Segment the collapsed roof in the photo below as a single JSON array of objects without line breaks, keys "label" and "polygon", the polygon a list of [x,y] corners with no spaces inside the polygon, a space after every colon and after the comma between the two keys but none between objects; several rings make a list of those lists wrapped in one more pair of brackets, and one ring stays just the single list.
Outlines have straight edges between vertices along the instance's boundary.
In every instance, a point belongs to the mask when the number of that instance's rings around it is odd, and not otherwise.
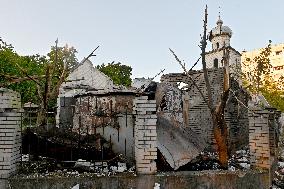
[{"label": "collapsed roof", "polygon": [[116,91],[127,90],[124,86],[118,86],[114,84],[111,78],[110,78],[106,75],[93,66],[93,63],[88,59],[84,59],[69,75],[66,80],[67,81],[63,83],[60,88],[60,96],[65,96],[65,97],[69,96],[74,96],[80,94],[84,94],[91,91],[93,92],[100,91],[99,93],[103,93]]}]

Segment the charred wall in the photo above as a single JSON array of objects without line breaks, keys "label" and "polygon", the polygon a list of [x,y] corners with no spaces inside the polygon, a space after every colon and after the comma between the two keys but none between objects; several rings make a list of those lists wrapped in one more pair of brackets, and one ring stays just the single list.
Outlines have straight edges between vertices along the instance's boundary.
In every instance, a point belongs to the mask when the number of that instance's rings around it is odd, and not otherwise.
[{"label": "charred wall", "polygon": [[59,98],[60,103],[60,108],[59,123],[59,127],[71,128],[73,126],[73,122],[74,108],[76,102],[74,97],[66,97],[64,96]]},{"label": "charred wall", "polygon": [[83,135],[99,134],[109,141],[113,151],[126,157],[129,162],[134,162],[134,130],[133,132],[134,124],[134,118],[132,114],[133,104],[133,100],[136,95],[130,94],[105,94],[103,95],[91,95],[77,96],[75,99],[75,110],[73,120],[73,131]]},{"label": "charred wall", "polygon": [[[184,93],[185,95],[187,92],[188,102],[188,115],[184,112],[183,114],[184,122],[188,122],[188,126],[193,132],[197,134],[199,138],[206,140],[207,144],[214,144],[211,115],[206,103],[203,99],[198,90],[194,85],[190,78],[188,78],[186,74],[182,73],[170,73],[172,74],[163,75],[161,78],[161,82],[166,83],[170,83],[177,86],[178,83],[182,82],[187,84],[188,86]],[[232,92],[231,93],[225,109],[225,118],[228,125],[230,134],[229,141],[232,150],[234,150],[238,147],[239,149],[248,144],[248,113],[246,108],[241,104],[247,104],[248,99],[248,95],[239,86],[238,82],[231,78],[230,82]],[[211,89],[213,97],[213,104],[216,105],[222,93],[223,89],[223,68],[219,69],[209,69],[208,71],[209,79],[211,83]],[[190,74],[192,78],[199,87],[202,92],[208,99],[207,94],[203,71],[199,70],[200,71],[191,71]]]}]

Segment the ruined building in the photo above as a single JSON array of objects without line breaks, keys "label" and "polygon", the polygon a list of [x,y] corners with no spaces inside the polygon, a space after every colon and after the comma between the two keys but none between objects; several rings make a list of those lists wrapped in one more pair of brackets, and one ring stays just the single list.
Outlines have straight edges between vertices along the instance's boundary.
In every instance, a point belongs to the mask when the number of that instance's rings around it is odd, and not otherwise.
[{"label": "ruined building", "polygon": [[114,85],[112,80],[93,66],[92,62],[88,60],[83,60],[68,77],[66,82],[60,87],[60,94],[58,99],[57,120],[57,127],[66,127],[66,128],[83,135],[101,134],[104,138],[112,144],[112,148],[114,152],[122,154],[126,156],[129,162],[134,162],[134,150],[133,146],[134,142],[133,131],[133,124],[134,120],[132,115],[133,101],[135,94],[133,90],[129,90],[122,86],[118,86]]},{"label": "ruined building", "polygon": [[[214,104],[218,101],[223,90],[223,68],[224,66],[222,61],[223,57],[223,50],[227,48],[229,52],[230,80],[231,90],[236,92],[230,95],[225,112],[225,116],[230,132],[230,144],[233,149],[237,146],[242,147],[248,143],[248,118],[247,116],[248,110],[240,103],[247,104],[248,100],[248,94],[239,86],[241,83],[240,78],[233,74],[237,70],[234,68],[240,68],[241,54],[230,46],[230,39],[232,36],[232,30],[227,26],[223,26],[223,21],[219,18],[216,25],[209,33],[209,39],[212,44],[212,50],[206,53],[205,57],[208,69],[208,73],[211,84]],[[185,73],[172,73],[161,76],[161,83],[169,83],[176,87],[181,82],[187,84],[187,89],[181,92],[181,99],[183,99],[183,116],[186,128],[188,130],[195,132],[199,139],[205,140],[206,144],[213,143],[211,117],[210,112],[206,104],[203,100],[199,92]],[[190,71],[189,73],[193,79],[202,90],[203,94],[207,95],[203,72],[201,69],[197,71]],[[240,101],[240,102],[236,100],[236,96]],[[168,92],[172,93],[170,89]]]},{"label": "ruined building", "polygon": [[[172,169],[176,170],[185,165],[205,150],[214,150],[216,146],[213,136],[211,115],[207,106],[197,89],[185,73],[170,73],[161,76],[161,82],[157,83],[147,79],[142,78],[134,80],[131,88],[114,85],[111,79],[95,68],[89,60],[84,60],[69,76],[66,82],[61,86],[58,101],[57,126],[69,128],[74,132],[84,135],[100,134],[112,147],[113,151],[126,157],[128,163],[133,165],[136,160],[136,168],[138,172],[147,173],[155,173],[158,152],[160,152],[164,159]],[[249,115],[248,108],[249,94],[241,86],[241,81],[237,74],[241,66],[241,54],[230,45],[230,40],[233,31],[228,27],[223,25],[223,21],[219,18],[216,26],[209,33],[209,39],[212,44],[212,50],[206,53],[206,60],[213,98],[214,106],[217,103],[223,91],[223,49],[229,50],[230,80],[231,92],[225,110],[225,117],[229,130],[229,146],[232,152],[249,144]],[[203,70],[193,70],[188,73],[200,88],[203,94],[207,95],[204,79]],[[180,83],[184,84],[183,88],[179,87]]]}]

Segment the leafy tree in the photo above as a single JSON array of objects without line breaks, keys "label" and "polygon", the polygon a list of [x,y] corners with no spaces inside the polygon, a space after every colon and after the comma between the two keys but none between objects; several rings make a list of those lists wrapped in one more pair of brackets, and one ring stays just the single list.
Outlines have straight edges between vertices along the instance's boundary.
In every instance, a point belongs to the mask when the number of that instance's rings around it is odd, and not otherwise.
[{"label": "leafy tree", "polygon": [[269,57],[271,53],[271,41],[269,41],[269,43],[267,47],[263,49],[260,53],[251,60],[252,59],[246,59],[243,63],[242,67],[243,66],[248,68],[244,70],[250,70],[246,73],[242,73],[243,79],[243,83],[246,88],[251,92],[255,94],[257,94],[261,93],[266,99],[271,106],[283,112],[284,112],[284,96],[283,98],[284,93],[283,89],[280,88],[283,84],[282,76],[279,80],[280,81],[275,81],[270,74],[270,70],[271,66],[270,59]]},{"label": "leafy tree", "polygon": [[267,90],[263,90],[262,93],[263,95],[271,106],[282,112],[284,112],[284,91],[275,90],[271,91]]},{"label": "leafy tree", "polygon": [[46,114],[48,107],[55,105],[56,100],[59,93],[59,89],[61,85],[65,80],[68,76],[73,67],[77,65],[78,63],[75,53],[77,53],[76,49],[67,46],[63,47],[57,47],[57,40],[56,42],[56,46],[51,47],[51,51],[48,55],[47,63],[46,61],[43,68],[44,72],[44,77],[36,82],[38,91],[38,95],[40,99],[40,108],[38,116],[37,123],[39,125],[45,124],[46,120]]},{"label": "leafy tree", "polygon": [[24,102],[32,101],[40,105],[37,121],[38,126],[46,123],[46,113],[49,107],[55,106],[56,99],[59,93],[59,87],[64,82],[71,70],[77,63],[77,59],[75,55],[77,51],[72,47],[65,46],[63,47],[57,47],[57,40],[56,42],[56,46],[52,47],[50,53],[48,53],[47,57],[38,55],[30,56],[20,56],[14,51],[12,46],[1,40],[0,59],[1,64],[0,75],[0,85],[10,88],[21,93]]},{"label": "leafy tree", "polygon": [[[30,101],[35,102],[33,103],[38,103],[39,101],[37,94],[37,89],[35,83],[31,80],[40,77],[43,73],[42,71],[43,65],[38,62],[45,62],[45,57],[40,55],[28,56],[21,56],[17,54],[14,50],[13,46],[4,42],[0,37],[0,65],[1,63],[0,70],[0,87],[7,87],[20,93],[22,98],[23,103]],[[20,67],[24,68],[28,71],[25,74],[21,72]]]},{"label": "leafy tree", "polygon": [[129,86],[131,85],[131,81],[132,69],[130,66],[124,65],[119,62],[117,63],[111,62],[113,63],[109,63],[106,65],[104,64],[96,66],[96,68],[111,78],[115,84],[120,85]]},{"label": "leafy tree", "polygon": [[47,55],[50,61],[58,63],[56,68],[62,69],[61,68],[64,62],[66,65],[66,67],[69,73],[78,63],[78,60],[76,56],[77,50],[73,47],[69,47],[67,44],[63,47],[59,47],[53,46],[52,45],[51,50]]},{"label": "leafy tree", "polygon": [[271,64],[270,61],[269,57],[271,53],[271,42],[270,40],[268,46],[261,51],[259,55],[255,56],[252,60],[248,58],[243,62],[242,66],[247,68],[243,70],[248,70],[247,73],[242,73],[243,78],[244,82],[244,87],[248,88],[250,92],[257,93],[261,92],[260,91],[265,85],[268,86],[271,80],[270,71]]}]

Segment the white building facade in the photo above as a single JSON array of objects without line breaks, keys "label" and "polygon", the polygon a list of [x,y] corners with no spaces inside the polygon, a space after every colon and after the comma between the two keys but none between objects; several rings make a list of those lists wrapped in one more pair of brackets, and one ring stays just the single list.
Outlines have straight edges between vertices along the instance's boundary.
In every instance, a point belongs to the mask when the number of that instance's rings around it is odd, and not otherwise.
[{"label": "white building facade", "polygon": [[223,50],[226,49],[229,51],[229,58],[230,72],[232,73],[236,73],[237,76],[239,72],[240,74],[241,62],[241,55],[238,51],[231,47],[230,40],[232,36],[232,31],[228,26],[224,26],[222,21],[219,16],[219,18],[217,22],[217,26],[212,29],[209,33],[209,41],[210,41],[212,45],[212,49],[208,52],[206,52],[205,59],[207,67],[208,68],[219,68],[224,66],[223,59],[223,54],[224,54]]}]

